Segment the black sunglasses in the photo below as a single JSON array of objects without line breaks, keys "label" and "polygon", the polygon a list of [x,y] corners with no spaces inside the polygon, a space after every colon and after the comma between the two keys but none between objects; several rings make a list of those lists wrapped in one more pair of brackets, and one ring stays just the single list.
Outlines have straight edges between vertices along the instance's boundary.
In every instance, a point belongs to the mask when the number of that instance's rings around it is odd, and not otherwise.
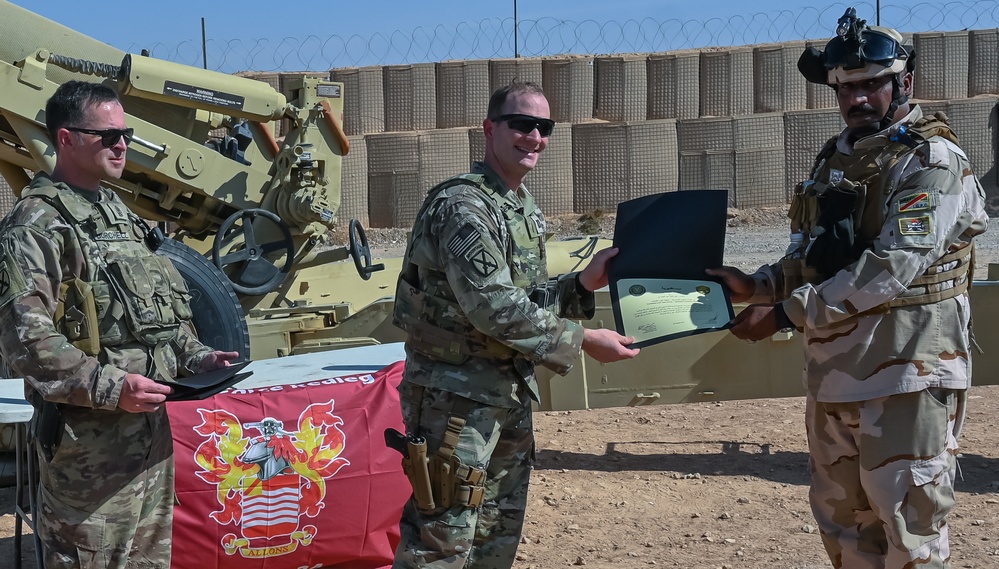
[{"label": "black sunglasses", "polygon": [[101,130],[73,127],[64,127],[66,130],[100,136],[102,145],[107,148],[110,148],[117,144],[118,140],[123,137],[126,146],[133,140],[134,128],[118,129],[107,129]]},{"label": "black sunglasses", "polygon": [[507,122],[508,126],[513,129],[525,134],[529,134],[536,129],[542,137],[547,137],[551,135],[556,124],[554,120],[522,114],[505,114],[489,119],[494,122]]}]

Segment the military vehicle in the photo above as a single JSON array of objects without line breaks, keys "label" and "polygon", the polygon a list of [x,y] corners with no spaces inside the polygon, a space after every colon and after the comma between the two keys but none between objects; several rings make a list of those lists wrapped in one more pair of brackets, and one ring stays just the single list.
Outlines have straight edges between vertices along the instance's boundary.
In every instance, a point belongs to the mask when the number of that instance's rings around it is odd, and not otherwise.
[{"label": "military vehicle", "polygon": [[[355,220],[339,220],[341,160],[351,150],[341,125],[344,93],[343,84],[306,76],[297,81],[291,100],[262,82],[123,52],[7,2],[0,0],[0,173],[15,191],[28,184],[30,171],[51,170],[55,158],[44,125],[44,103],[60,83],[73,78],[105,81],[121,93],[129,126],[136,130],[122,178],[109,183],[132,209],[145,218],[173,229],[160,251],[174,260],[194,291],[195,325],[205,342],[222,349],[234,349],[254,360],[398,341],[404,337],[391,323],[391,306],[401,259],[372,259],[363,227]],[[604,365],[586,357],[565,379],[542,371],[543,409],[573,409],[802,395],[800,335],[782,333],[752,346],[722,332],[693,336],[649,347],[636,360]],[[972,295],[978,343],[987,348],[994,345],[999,308],[999,266],[993,266],[988,281],[976,282]],[[549,242],[550,274],[580,269],[594,252],[611,243],[595,239]],[[976,383],[996,382],[999,358],[989,350],[975,355]],[[614,327],[609,294],[598,290],[596,316],[587,326]],[[281,120],[289,125],[282,139],[274,137],[274,125]],[[345,243],[336,243],[337,226],[347,225]]]}]

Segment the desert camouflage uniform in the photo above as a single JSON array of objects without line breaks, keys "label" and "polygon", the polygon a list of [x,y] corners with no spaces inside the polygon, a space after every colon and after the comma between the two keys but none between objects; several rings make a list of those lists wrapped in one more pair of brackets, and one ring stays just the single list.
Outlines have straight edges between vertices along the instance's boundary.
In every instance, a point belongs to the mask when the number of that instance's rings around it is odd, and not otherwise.
[{"label": "desert camouflage uniform", "polygon": [[[945,283],[910,287],[910,283],[929,269],[945,271],[958,265],[937,262],[946,254],[970,245],[973,237],[985,231],[984,194],[962,149],[943,136],[932,136],[899,155],[868,191],[880,192],[856,233],[870,232],[870,243],[859,259],[820,284],[785,290],[781,263],[757,271],[757,294],[750,302],[781,300],[790,321],[804,330],[805,356],[804,380],[807,390],[806,422],[812,475],[811,504],[827,551],[835,567],[854,569],[882,567],[946,567],[950,556],[945,516],[954,505],[955,458],[971,371],[970,307],[967,292],[932,303],[886,307],[894,299],[948,289],[971,278],[966,266]],[[916,105],[907,117],[883,131],[857,141],[851,149],[843,132],[836,142],[836,152],[817,167],[814,182],[835,186],[840,171],[849,171],[850,161],[866,153],[882,151],[923,116]]]},{"label": "desert camouflage uniform", "polygon": [[[43,543],[46,568],[169,568],[174,476],[171,435],[165,408],[152,413],[129,413],[116,408],[126,372],[159,378],[151,347],[139,341],[126,321],[120,295],[115,295],[109,272],[127,273],[128,286],[144,295],[149,304],[137,310],[152,325],[161,313],[184,314],[181,304],[188,299],[186,284],[172,266],[158,272],[150,266],[165,258],[153,254],[143,242],[145,227],[109,189],[95,192],[76,191],[39,173],[4,222],[0,240],[0,281],[0,353],[11,368],[25,379],[26,397],[38,408],[42,400],[57,403],[64,421],[59,446],[45,451],[39,447],[40,477],[37,530]],[[75,346],[54,321],[61,284],[77,278],[94,284],[101,341],[100,352],[94,358]],[[199,343],[185,326],[174,322],[175,335],[164,346],[159,368],[173,377],[192,373],[211,349]],[[55,195],[72,219],[41,197],[29,197],[40,192]],[[91,215],[98,210],[105,223],[97,224]]]},{"label": "desert camouflage uniform", "polygon": [[[426,437],[431,456],[440,447],[450,415],[457,412],[467,419],[454,453],[465,463],[486,471],[485,498],[479,509],[457,506],[421,515],[412,498],[407,504],[401,525],[402,535],[394,567],[499,568],[512,566],[521,534],[534,449],[531,402],[540,399],[533,367],[539,364],[565,375],[580,354],[583,332],[581,324],[559,317],[588,318],[593,315],[593,296],[578,286],[575,272],[549,282],[544,249],[545,220],[524,186],[510,190],[485,163],[474,163],[472,175],[449,181],[432,189],[417,218],[405,260],[397,301],[397,318],[421,318],[431,326],[409,331],[404,379],[400,387],[403,415],[408,431]],[[434,297],[440,310],[431,314],[413,314],[420,310],[410,303],[405,289],[417,289]],[[449,348],[465,341],[464,354]],[[425,339],[436,332],[448,341]]]}]

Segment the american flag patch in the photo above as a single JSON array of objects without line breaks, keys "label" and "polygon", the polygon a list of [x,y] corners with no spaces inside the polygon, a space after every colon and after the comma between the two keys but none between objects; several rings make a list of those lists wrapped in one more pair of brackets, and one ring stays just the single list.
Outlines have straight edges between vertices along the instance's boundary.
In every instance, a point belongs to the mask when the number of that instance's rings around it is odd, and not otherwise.
[{"label": "american flag patch", "polygon": [[927,192],[921,192],[901,197],[896,204],[898,213],[919,211],[929,209],[933,206],[931,195]]},{"label": "american flag patch", "polygon": [[480,233],[470,224],[466,224],[460,228],[458,232],[449,242],[447,246],[448,250],[456,257],[462,257],[468,252],[470,248],[480,240]]}]

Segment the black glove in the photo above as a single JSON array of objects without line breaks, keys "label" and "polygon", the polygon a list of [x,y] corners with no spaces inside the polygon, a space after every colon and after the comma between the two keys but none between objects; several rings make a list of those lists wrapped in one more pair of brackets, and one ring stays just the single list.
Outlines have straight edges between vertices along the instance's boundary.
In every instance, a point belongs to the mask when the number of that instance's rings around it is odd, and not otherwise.
[{"label": "black glove", "polygon": [[857,260],[853,216],[859,196],[855,190],[832,187],[817,196],[819,211],[817,223],[811,234],[811,240],[805,260],[807,266],[815,268],[825,279],[829,279],[842,269]]}]

